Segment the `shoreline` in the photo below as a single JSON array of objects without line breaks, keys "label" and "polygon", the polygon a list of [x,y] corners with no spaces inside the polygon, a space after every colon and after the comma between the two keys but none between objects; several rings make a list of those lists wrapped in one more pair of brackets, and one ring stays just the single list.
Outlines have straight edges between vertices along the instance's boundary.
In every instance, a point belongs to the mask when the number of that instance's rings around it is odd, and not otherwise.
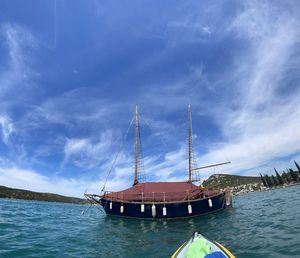
[{"label": "shoreline", "polygon": [[38,201],[54,202],[59,203],[80,204],[87,204],[88,202],[84,199],[82,198],[65,196],[57,194],[51,193],[46,193],[36,192],[28,190],[13,188],[8,187],[4,186],[0,186],[0,198],[11,199],[23,200]]},{"label": "shoreline", "polygon": [[269,191],[279,190],[279,189],[291,187],[295,186],[300,185],[300,182],[296,183],[288,184],[285,185],[273,187],[272,188],[268,188],[257,190],[249,191],[245,192],[241,192],[233,193],[233,196],[241,196],[253,193]]}]

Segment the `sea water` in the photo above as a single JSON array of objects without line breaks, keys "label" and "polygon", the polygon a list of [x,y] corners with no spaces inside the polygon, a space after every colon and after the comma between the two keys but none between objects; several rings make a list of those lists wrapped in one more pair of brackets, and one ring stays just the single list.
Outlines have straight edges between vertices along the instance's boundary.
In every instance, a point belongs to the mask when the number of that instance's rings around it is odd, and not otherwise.
[{"label": "sea water", "polygon": [[228,248],[237,257],[300,257],[300,185],[291,187],[262,192],[258,192],[234,198],[234,204],[232,209],[190,219],[167,221],[154,221],[126,219],[105,216],[97,207],[93,207],[84,214],[80,214],[89,206],[29,201],[0,199],[0,257],[144,257],[170,257],[173,252],[197,230],[209,238],[216,240]]}]

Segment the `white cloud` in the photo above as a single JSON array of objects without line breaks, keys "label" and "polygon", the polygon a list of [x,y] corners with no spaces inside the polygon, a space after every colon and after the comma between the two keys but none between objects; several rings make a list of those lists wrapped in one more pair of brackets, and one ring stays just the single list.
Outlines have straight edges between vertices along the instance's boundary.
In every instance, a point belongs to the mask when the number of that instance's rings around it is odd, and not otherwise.
[{"label": "white cloud", "polygon": [[[300,105],[298,99],[300,90],[299,83],[295,82],[292,90],[285,83],[285,78],[292,78],[294,74],[289,70],[296,64],[300,65],[300,59],[296,53],[299,46],[299,29],[300,23],[298,17],[274,8],[271,4],[256,2],[251,2],[251,6],[247,5],[242,13],[238,15],[229,28],[229,32],[234,32],[239,38],[248,42],[247,51],[238,54],[229,74],[225,75],[224,81],[230,81],[238,93],[237,97],[219,105],[212,110],[218,118],[221,130],[225,138],[224,142],[210,147],[208,152],[201,159],[201,163],[207,161],[211,163],[222,161],[228,157],[233,163],[226,172],[238,173],[244,170],[250,169],[252,173],[259,173],[259,169],[271,166],[278,159],[293,155],[300,151],[300,134],[298,129],[300,125]],[[285,90],[294,92],[290,94],[282,94]],[[232,109],[229,103],[234,103],[236,108]]]},{"label": "white cloud", "polygon": [[2,135],[2,139],[5,144],[7,144],[9,143],[9,139],[12,134],[15,130],[14,124],[12,123],[11,119],[4,115],[0,115],[0,123]]},{"label": "white cloud", "polygon": [[[188,103],[195,103],[194,110],[201,109],[200,113],[210,117],[217,122],[223,138],[221,143],[209,146],[206,154],[200,156],[199,165],[211,164],[231,160],[232,165],[201,171],[203,178],[214,172],[235,173],[247,173],[258,174],[260,169],[272,168],[273,164],[278,164],[276,160],[295,155],[300,151],[300,134],[298,129],[300,125],[300,108],[299,99],[300,87],[299,82],[293,82],[293,86],[287,84],[286,79],[294,78],[295,67],[300,65],[299,50],[299,33],[300,21],[297,13],[290,12],[290,7],[284,9],[269,2],[263,1],[253,1],[244,5],[242,10],[222,33],[219,29],[221,39],[229,36],[236,38],[239,43],[243,44],[243,51],[235,51],[232,65],[223,72],[208,79],[205,73],[205,63],[201,64],[200,74],[194,73],[180,81],[176,77],[176,82],[166,87],[153,87],[146,96],[156,108],[161,106],[173,111]],[[172,171],[176,171],[177,175],[182,171],[186,171],[184,157],[178,160],[177,168],[172,168],[172,162],[167,166],[167,159],[153,167],[157,174],[166,174],[165,180],[171,177]],[[215,93],[224,92],[221,99],[217,102],[204,100],[203,87],[207,87]],[[202,23],[190,26],[190,21],[184,19],[182,22],[169,24],[174,27],[183,27],[198,28]],[[192,91],[192,81],[196,81],[197,88]],[[230,85],[230,96],[226,91],[226,85]],[[194,124],[198,124],[197,117],[194,117]],[[184,90],[184,94],[178,93]]]},{"label": "white cloud", "polygon": [[211,35],[212,33],[211,28],[209,26],[206,26],[202,27],[202,32],[206,34]]},{"label": "white cloud", "polygon": [[72,160],[77,166],[83,169],[90,169],[100,164],[100,162],[106,161],[110,156],[111,147],[113,143],[112,142],[112,135],[110,131],[106,131],[101,134],[100,139],[84,138],[75,138],[67,139],[64,148],[65,158],[65,162]]},{"label": "white cloud", "polygon": [[0,70],[0,106],[1,108],[0,123],[2,135],[2,139],[5,144],[9,144],[9,139],[16,130],[16,123],[13,123],[11,118],[6,114],[8,109],[15,107],[21,103],[20,99],[21,97],[23,101],[26,94],[26,89],[33,86],[33,82],[31,80],[34,74],[31,68],[31,58],[28,51],[37,48],[37,43],[35,39],[28,29],[19,25],[6,23],[7,24],[0,24],[0,36],[1,42],[6,49],[7,56],[3,55]]},{"label": "white cloud", "polygon": [[[10,187],[41,192],[45,192],[61,194],[63,195],[80,197],[82,198],[85,191],[92,193],[100,193],[101,189],[103,185],[103,181],[96,179],[91,180],[83,179],[79,179],[59,177],[49,177],[32,170],[29,170],[16,167],[2,167],[0,170],[0,179],[1,185],[4,185]],[[120,181],[109,181],[108,184],[112,187],[110,188],[116,190],[121,187],[124,187],[124,182],[119,180]]]},{"label": "white cloud", "polygon": [[0,38],[3,38],[7,46],[8,52],[8,58],[5,69],[0,75],[0,96],[5,96],[4,94],[16,87],[18,88],[27,86],[27,82],[33,74],[31,69],[29,65],[30,61],[30,57],[26,54],[26,50],[38,47],[37,46],[37,42],[31,33],[26,29],[20,26],[16,25],[9,24],[5,24],[0,27]]},{"label": "white cloud", "polygon": [[[221,143],[206,147],[207,152],[200,156],[199,165],[203,165],[231,160],[233,165],[217,168],[214,172],[239,173],[246,171],[254,174],[278,164],[279,159],[295,155],[300,151],[300,134],[298,129],[300,125],[299,82],[293,82],[293,86],[287,85],[284,79],[293,77],[292,67],[299,67],[299,17],[288,8],[281,8],[270,2],[252,1],[244,4],[243,10],[233,19],[228,28],[222,31],[227,22],[219,28],[205,16],[211,16],[215,7],[203,13],[196,9],[187,17],[172,21],[167,25],[171,43],[179,49],[181,42],[185,47],[190,43],[197,44],[217,39],[209,35],[217,37],[222,45],[222,39],[229,37],[242,47],[243,51],[232,49],[233,63],[228,69],[212,76],[208,76],[205,61],[198,66],[190,65],[190,75],[184,72],[173,81],[162,80],[164,85],[150,84],[137,99],[151,110],[148,120],[158,132],[165,131],[164,137],[167,141],[164,151],[169,151],[165,154],[145,157],[145,169],[156,180],[185,180],[187,176],[187,157],[184,140],[177,138],[185,124],[172,121],[161,124],[162,117],[175,117],[174,113],[184,109],[188,103],[194,104],[194,111],[208,116],[217,121],[223,139]],[[0,181],[7,185],[35,190],[56,192],[66,194],[77,195],[90,186],[92,191],[97,192],[102,185],[105,175],[102,171],[108,171],[112,160],[112,143],[115,135],[105,129],[108,119],[121,116],[110,115],[122,112],[127,103],[110,104],[93,93],[85,95],[87,88],[77,88],[55,97],[50,97],[33,104],[21,123],[15,124],[5,115],[0,117],[3,142],[7,144],[17,125],[25,130],[35,128],[46,128],[50,125],[61,124],[68,129],[68,137],[61,147],[65,156],[64,164],[72,163],[84,170],[101,167],[101,180],[70,179],[54,176],[44,176],[33,170],[24,170],[13,164],[7,165],[0,163]],[[13,25],[1,26],[1,37],[5,39],[8,47],[7,71],[0,75],[0,97],[13,88],[18,88],[32,76],[33,72],[27,64],[30,59],[24,50],[28,47],[33,48],[37,45],[34,38],[26,28]],[[122,152],[107,184],[108,190],[118,190],[131,184],[133,175],[133,158]],[[169,58],[174,53],[167,48],[138,65],[135,72],[143,71]],[[204,89],[217,94],[221,92],[222,97],[216,101],[207,98]],[[91,130],[88,135],[76,134],[76,130],[82,125]],[[170,141],[178,149],[170,152],[168,145]],[[66,131],[56,131],[56,136],[65,137]],[[212,170],[201,171],[204,178],[214,170]],[[228,97],[225,86],[230,84],[231,93]],[[198,118],[194,117],[194,126],[198,123]],[[100,130],[104,133],[99,135],[94,132]],[[48,154],[52,151],[46,148]],[[97,122],[97,129],[93,128]]]},{"label": "white cloud", "polygon": [[[244,54],[236,58],[235,76],[240,77],[239,84],[242,100],[245,104],[255,106],[263,104],[268,104],[273,101],[274,95],[278,86],[284,86],[284,82],[280,81],[285,77],[290,76],[288,68],[292,65],[293,55],[295,48],[300,41],[298,39],[300,34],[298,28],[300,23],[298,17],[291,16],[289,13],[281,13],[281,9],[274,9],[273,5],[257,4],[249,7],[232,22],[231,30],[238,35],[243,36],[249,44],[248,54]],[[295,63],[299,63],[299,58],[297,58]]]},{"label": "white cloud", "polygon": [[183,144],[179,149],[168,152],[162,157],[159,155],[151,157],[147,157],[145,160],[145,166],[146,172],[148,177],[153,179],[155,181],[184,181],[188,179],[187,172],[187,150]]}]

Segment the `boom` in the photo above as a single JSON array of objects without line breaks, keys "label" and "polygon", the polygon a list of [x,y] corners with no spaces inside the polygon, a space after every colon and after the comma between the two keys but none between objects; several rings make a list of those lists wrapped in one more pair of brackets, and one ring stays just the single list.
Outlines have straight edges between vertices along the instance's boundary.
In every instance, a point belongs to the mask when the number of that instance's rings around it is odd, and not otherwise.
[{"label": "boom", "polygon": [[194,168],[191,170],[195,171],[193,170],[199,170],[212,167],[219,166],[227,164],[230,164],[232,162],[228,161],[230,162],[225,162],[211,165],[203,166],[198,168]]}]

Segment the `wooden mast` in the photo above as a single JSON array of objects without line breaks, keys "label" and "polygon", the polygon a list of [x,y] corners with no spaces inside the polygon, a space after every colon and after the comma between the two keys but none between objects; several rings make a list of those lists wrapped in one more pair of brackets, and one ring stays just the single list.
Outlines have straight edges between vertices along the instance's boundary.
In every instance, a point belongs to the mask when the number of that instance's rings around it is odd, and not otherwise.
[{"label": "wooden mast", "polygon": [[188,167],[189,177],[188,181],[191,182],[192,182],[192,168],[191,151],[191,107],[189,104],[188,109]]},{"label": "wooden mast", "polygon": [[204,166],[196,168],[192,168],[192,148],[191,144],[192,146],[191,123],[191,105],[189,105],[188,108],[188,167],[189,177],[188,182],[192,182],[192,172],[196,170],[199,170],[212,167],[219,166],[232,163],[230,161],[221,163]]},{"label": "wooden mast", "polygon": [[138,106],[136,105],[135,123],[135,135],[136,133],[135,142],[135,162],[134,177],[134,181],[133,185],[137,184],[138,182],[138,167],[139,155],[138,157],[139,151],[139,129],[138,112]]}]

